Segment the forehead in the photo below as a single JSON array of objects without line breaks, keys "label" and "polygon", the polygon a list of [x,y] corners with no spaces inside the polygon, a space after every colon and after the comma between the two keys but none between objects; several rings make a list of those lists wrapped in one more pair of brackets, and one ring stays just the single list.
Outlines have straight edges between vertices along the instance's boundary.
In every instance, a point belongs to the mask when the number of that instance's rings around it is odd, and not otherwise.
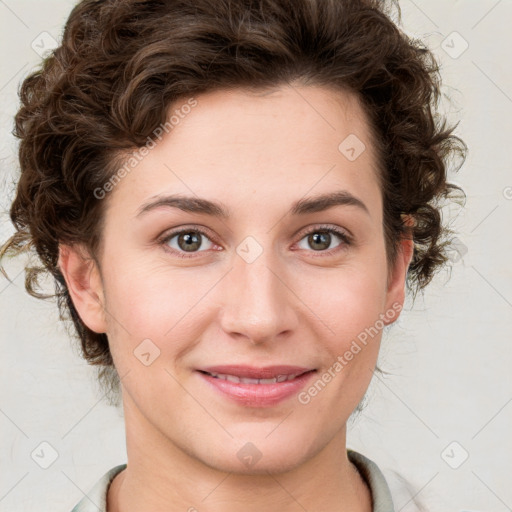
[{"label": "forehead", "polygon": [[[368,136],[370,131],[365,114],[355,94],[342,90],[335,90],[318,86],[289,86],[278,87],[268,91],[253,91],[242,89],[213,91],[199,96],[195,99],[196,104],[186,115],[173,116],[186,108],[183,100],[173,105],[169,110],[169,116],[173,117],[176,123],[172,130],[176,144],[182,138],[193,136],[196,148],[201,145],[205,146],[214,139],[214,143],[232,147],[234,153],[240,144],[246,152],[252,147],[257,154],[264,146],[267,152],[273,150],[280,154],[294,149],[306,153],[312,153],[318,157],[321,152],[327,150],[326,157],[337,155],[339,143],[349,134],[358,135],[360,139],[364,139],[367,147],[371,146]],[[312,150],[319,143],[318,151]],[[290,152],[287,157],[292,158],[294,154]]]},{"label": "forehead", "polygon": [[377,176],[378,170],[366,117],[355,95],[318,86],[284,86],[270,91],[228,90],[214,91],[176,102],[169,110],[168,119],[172,119],[172,129],[168,130],[134,169],[116,188],[114,196],[120,196],[119,200],[142,203],[161,193],[180,193],[208,198],[213,195],[225,204],[258,198],[275,203],[303,197],[310,191],[314,194],[329,191],[334,188],[349,189],[354,195],[363,196],[378,193]]}]

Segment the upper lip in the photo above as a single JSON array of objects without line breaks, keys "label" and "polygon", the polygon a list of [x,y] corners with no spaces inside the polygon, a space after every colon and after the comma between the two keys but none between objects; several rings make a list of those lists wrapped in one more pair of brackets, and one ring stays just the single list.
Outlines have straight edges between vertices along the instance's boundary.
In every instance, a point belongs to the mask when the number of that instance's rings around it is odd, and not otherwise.
[{"label": "upper lip", "polygon": [[212,366],[199,369],[199,371],[237,376],[237,377],[246,378],[262,379],[273,378],[282,375],[302,374],[306,372],[314,370],[313,368],[285,365],[278,365],[263,367],[255,367],[244,365],[220,365],[218,366]]}]

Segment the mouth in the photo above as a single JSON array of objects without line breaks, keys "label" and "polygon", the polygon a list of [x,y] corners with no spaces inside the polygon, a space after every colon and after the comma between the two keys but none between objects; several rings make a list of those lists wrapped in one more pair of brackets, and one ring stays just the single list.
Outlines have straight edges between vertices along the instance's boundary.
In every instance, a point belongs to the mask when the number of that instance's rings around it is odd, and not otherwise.
[{"label": "mouth", "polygon": [[196,370],[205,382],[222,396],[243,406],[260,407],[267,407],[272,406],[298,393],[317,370],[303,367],[277,366],[262,368],[257,368],[245,366],[217,366]]}]

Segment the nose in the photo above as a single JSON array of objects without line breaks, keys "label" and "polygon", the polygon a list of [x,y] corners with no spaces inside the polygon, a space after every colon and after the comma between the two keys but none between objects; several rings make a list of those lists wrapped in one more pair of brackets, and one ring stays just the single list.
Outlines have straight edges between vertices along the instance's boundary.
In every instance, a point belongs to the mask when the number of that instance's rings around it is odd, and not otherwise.
[{"label": "nose", "polygon": [[262,253],[255,261],[248,262],[240,256],[235,255],[232,269],[223,281],[221,293],[222,308],[220,321],[222,329],[229,335],[233,337],[245,338],[255,344],[275,341],[280,336],[288,335],[295,329],[298,322],[297,310],[294,306],[297,299],[292,288],[289,283],[289,274],[267,250]]}]

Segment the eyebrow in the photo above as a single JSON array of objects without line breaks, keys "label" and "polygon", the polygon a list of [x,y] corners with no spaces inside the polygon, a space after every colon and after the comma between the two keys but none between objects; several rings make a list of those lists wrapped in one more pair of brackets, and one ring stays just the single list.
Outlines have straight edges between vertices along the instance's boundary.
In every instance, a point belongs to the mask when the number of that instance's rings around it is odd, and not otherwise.
[{"label": "eyebrow", "polygon": [[[224,219],[228,219],[230,216],[229,210],[223,205],[203,198],[179,195],[167,195],[163,196],[157,196],[150,201],[142,205],[138,210],[136,217],[160,207],[174,207],[186,212],[197,213],[208,215]],[[324,211],[336,206],[354,206],[370,215],[370,213],[363,201],[356,197],[346,190],[341,190],[335,192],[323,194],[298,200],[292,206],[289,212],[292,216],[302,215]]]}]

